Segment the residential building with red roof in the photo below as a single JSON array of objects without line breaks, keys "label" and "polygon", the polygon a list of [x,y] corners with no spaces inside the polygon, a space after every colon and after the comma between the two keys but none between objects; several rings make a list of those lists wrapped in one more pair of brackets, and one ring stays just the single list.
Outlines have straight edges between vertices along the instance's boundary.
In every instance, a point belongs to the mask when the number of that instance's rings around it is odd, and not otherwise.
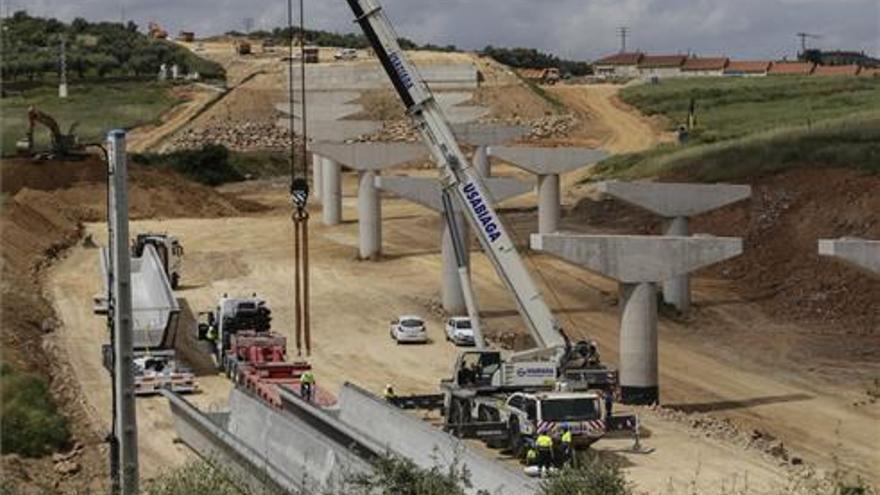
[{"label": "residential building with red roof", "polygon": [[639,72],[642,77],[651,78],[679,77],[681,74],[681,68],[687,58],[685,55],[645,55],[640,61],[638,66]]},{"label": "residential building with red roof", "polygon": [[597,75],[608,77],[639,77],[638,65],[644,56],[644,54],[639,52],[622,52],[604,57],[594,62],[594,70]]},{"label": "residential building with red roof", "polygon": [[817,65],[814,70],[813,75],[822,76],[854,76],[858,75],[861,68],[857,65],[853,64],[847,65]]},{"label": "residential building with red roof", "polygon": [[686,77],[701,76],[722,76],[729,62],[729,59],[725,57],[692,57],[686,59],[681,68],[682,75]]},{"label": "residential building with red roof", "polygon": [[766,76],[771,65],[771,61],[733,61],[732,59],[724,70],[723,74],[726,76],[738,76],[745,77]]},{"label": "residential building with red roof", "polygon": [[880,68],[869,68],[865,67],[861,69],[858,75],[861,77],[880,77]]},{"label": "residential building with red roof", "polygon": [[796,62],[781,61],[779,62],[773,62],[768,72],[769,75],[808,75],[812,74],[815,66],[815,64],[808,62]]}]

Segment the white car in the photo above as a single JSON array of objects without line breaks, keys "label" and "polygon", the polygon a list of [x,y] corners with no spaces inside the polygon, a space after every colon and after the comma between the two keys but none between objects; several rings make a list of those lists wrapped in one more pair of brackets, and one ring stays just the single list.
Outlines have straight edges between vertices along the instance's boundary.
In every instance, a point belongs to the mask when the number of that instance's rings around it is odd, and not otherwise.
[{"label": "white car", "polygon": [[345,48],[337,50],[333,57],[337,60],[352,60],[357,59],[358,54],[357,49]]},{"label": "white car", "polygon": [[404,315],[391,322],[390,329],[390,337],[399,344],[404,343],[426,343],[428,340],[425,322],[421,317],[412,315]]},{"label": "white car", "polygon": [[446,322],[445,327],[446,339],[458,346],[471,346],[475,345],[475,339],[470,319],[467,317],[451,317]]}]

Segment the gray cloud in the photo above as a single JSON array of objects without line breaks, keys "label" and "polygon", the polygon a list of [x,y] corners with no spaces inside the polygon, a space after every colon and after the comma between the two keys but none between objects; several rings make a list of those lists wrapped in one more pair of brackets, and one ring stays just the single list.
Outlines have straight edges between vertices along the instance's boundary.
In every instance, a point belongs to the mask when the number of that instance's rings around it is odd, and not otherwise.
[{"label": "gray cloud", "polygon": [[[799,46],[795,32],[804,31],[822,34],[822,38],[811,42],[819,47],[863,50],[880,55],[880,3],[876,0],[453,0],[385,0],[384,5],[400,34],[418,41],[442,44],[453,43],[466,48],[480,48],[488,44],[499,46],[531,46],[570,58],[590,59],[617,50],[616,26],[626,25],[631,28],[630,47],[653,52],[694,52],[702,55],[721,54],[740,58],[793,56]],[[72,2],[57,0],[10,0],[11,9],[26,7],[32,14],[53,16],[68,20],[78,16],[94,19],[118,20],[124,7],[126,17],[143,26],[153,19],[174,33],[181,29],[195,30],[199,34],[216,34],[232,29],[242,29],[244,17],[254,17],[256,28],[270,28],[286,23],[286,2],[277,0],[79,0]],[[311,27],[341,31],[355,30],[346,2],[342,0],[306,0],[307,22]]]}]

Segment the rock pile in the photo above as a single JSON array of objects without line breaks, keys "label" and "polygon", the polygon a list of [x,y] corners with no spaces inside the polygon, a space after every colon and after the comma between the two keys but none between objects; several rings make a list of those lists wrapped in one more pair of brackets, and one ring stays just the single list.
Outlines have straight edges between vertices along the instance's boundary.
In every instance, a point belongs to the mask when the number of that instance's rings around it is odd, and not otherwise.
[{"label": "rock pile", "polygon": [[282,150],[290,148],[290,132],[271,123],[245,122],[214,123],[210,126],[198,129],[190,128],[178,134],[173,140],[170,146],[170,150],[189,149],[198,149],[207,144],[220,144],[233,151]]},{"label": "rock pile", "polygon": [[[562,114],[560,115],[550,115],[537,119],[481,119],[480,123],[494,123],[508,125],[524,125],[529,126],[533,129],[524,139],[529,140],[536,140],[552,138],[560,138],[568,136],[578,123],[577,118],[571,114]],[[416,142],[420,139],[408,120],[384,121],[382,129],[372,134],[363,136],[357,141],[366,142]]]}]

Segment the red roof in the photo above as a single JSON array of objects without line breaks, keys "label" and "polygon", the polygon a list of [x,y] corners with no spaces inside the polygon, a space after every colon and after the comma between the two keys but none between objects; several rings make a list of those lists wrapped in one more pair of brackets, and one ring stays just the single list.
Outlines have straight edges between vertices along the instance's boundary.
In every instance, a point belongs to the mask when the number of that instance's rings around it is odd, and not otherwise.
[{"label": "red roof", "polygon": [[880,77],[880,68],[862,68],[858,75],[860,76],[869,77]]},{"label": "red roof", "polygon": [[808,75],[812,73],[815,64],[808,62],[787,62],[783,61],[781,62],[774,62],[769,69],[768,74],[783,75]]},{"label": "red roof", "polygon": [[641,61],[644,56],[642,53],[636,52],[629,53],[625,52],[619,53],[607,56],[595,61],[594,64],[599,65],[636,65]]},{"label": "red roof", "polygon": [[725,70],[726,73],[766,73],[771,65],[771,61],[730,61]]},{"label": "red roof", "polygon": [[859,73],[860,67],[854,64],[852,65],[824,66],[816,66],[813,75],[833,76],[855,76]]},{"label": "red roof", "polygon": [[727,66],[729,59],[725,57],[714,57],[698,58],[688,58],[684,63],[682,67],[682,71],[711,70],[722,70]]},{"label": "red roof", "polygon": [[687,57],[684,55],[645,55],[641,60],[639,64],[639,68],[664,68],[681,67]]}]

